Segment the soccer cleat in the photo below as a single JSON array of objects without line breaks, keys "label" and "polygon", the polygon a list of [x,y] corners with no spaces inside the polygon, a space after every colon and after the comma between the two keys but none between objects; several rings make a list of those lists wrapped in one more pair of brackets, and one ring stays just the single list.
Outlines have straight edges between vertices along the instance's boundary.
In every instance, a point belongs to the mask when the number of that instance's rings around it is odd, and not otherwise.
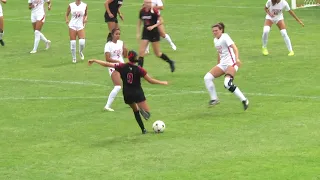
[{"label": "soccer cleat", "polygon": [[149,49],[146,49],[145,52],[145,54],[149,54]]},{"label": "soccer cleat", "polygon": [[220,101],[218,100],[210,100],[209,103],[210,108],[212,106],[214,106],[220,103]]},{"label": "soccer cleat", "polygon": [[75,59],[72,60],[73,63],[77,63],[77,60]]},{"label": "soccer cleat", "polygon": [[244,109],[244,110],[248,110],[247,109],[249,105],[249,102],[248,99],[243,101],[242,102]]},{"label": "soccer cleat", "polygon": [[48,50],[49,49],[51,45],[51,41],[49,40],[47,40],[46,45],[46,50]]},{"label": "soccer cleat", "polygon": [[294,56],[294,51],[290,51],[292,52],[289,52],[288,56]]},{"label": "soccer cleat", "polygon": [[140,114],[142,115],[145,120],[148,120],[150,117],[152,115],[148,112],[142,109],[139,109]]},{"label": "soccer cleat", "polygon": [[172,61],[169,62],[171,71],[172,72],[176,71],[175,70],[175,61],[170,60]]},{"label": "soccer cleat", "polygon": [[177,48],[174,43],[171,43],[171,46],[174,51],[177,49]]},{"label": "soccer cleat", "polygon": [[142,131],[142,134],[146,134],[147,132],[146,128],[145,130],[144,128]]},{"label": "soccer cleat", "polygon": [[270,54],[269,53],[266,47],[262,47],[262,54],[266,56]]},{"label": "soccer cleat", "polygon": [[113,112],[114,110],[113,109],[104,107],[105,112],[106,111]]},{"label": "soccer cleat", "polygon": [[38,52],[34,50],[33,49],[30,53],[30,54],[34,54]]},{"label": "soccer cleat", "polygon": [[80,59],[83,60],[84,60],[84,56],[83,52],[79,52],[80,56]]},{"label": "soccer cleat", "polygon": [[3,40],[1,38],[0,43],[3,47],[5,44]]}]

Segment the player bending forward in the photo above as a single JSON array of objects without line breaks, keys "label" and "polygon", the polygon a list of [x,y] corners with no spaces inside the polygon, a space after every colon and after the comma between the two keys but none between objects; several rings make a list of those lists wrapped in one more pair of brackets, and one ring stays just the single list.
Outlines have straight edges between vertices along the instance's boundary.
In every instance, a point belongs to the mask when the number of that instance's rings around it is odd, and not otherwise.
[{"label": "player bending forward", "polygon": [[264,25],[262,39],[263,46],[262,47],[262,54],[264,55],[268,55],[269,53],[267,49],[268,35],[270,31],[272,24],[276,24],[280,30],[280,32],[284,40],[289,52],[288,56],[293,56],[294,52],[292,48],[291,41],[288,35],[286,30],[286,26],[284,22],[283,12],[281,11],[285,10],[289,12],[291,16],[292,16],[303,26],[304,26],[303,22],[300,20],[290,8],[289,4],[284,0],[268,0],[265,7],[266,14],[267,12],[266,19]]},{"label": "player bending forward", "polygon": [[237,96],[242,102],[245,111],[248,108],[249,102],[247,98],[243,94],[237,86],[233,84],[233,80],[237,71],[239,66],[241,65],[241,61],[239,59],[239,55],[237,47],[228,34],[224,33],[225,27],[223,23],[219,23],[212,26],[212,30],[214,37],[214,44],[218,52],[218,64],[214,67],[204,76],[204,80],[206,87],[209,92],[211,99],[208,104],[211,106],[218,104],[219,102],[213,81],[214,79],[219,77],[225,74],[224,87]]},{"label": "player bending forward", "polygon": [[135,118],[141,129],[143,134],[147,132],[142,121],[139,111],[143,117],[147,120],[150,118],[150,110],[145,97],[144,92],[141,86],[141,76],[150,83],[155,84],[168,85],[168,81],[161,81],[151,78],[143,68],[135,65],[137,56],[136,52],[132,51],[129,51],[128,55],[129,63],[111,63],[99,60],[92,59],[88,61],[89,65],[94,64],[92,63],[97,63],[103,66],[113,68],[120,73],[123,84],[123,90],[124,102],[129,105],[132,109],[134,113]]}]

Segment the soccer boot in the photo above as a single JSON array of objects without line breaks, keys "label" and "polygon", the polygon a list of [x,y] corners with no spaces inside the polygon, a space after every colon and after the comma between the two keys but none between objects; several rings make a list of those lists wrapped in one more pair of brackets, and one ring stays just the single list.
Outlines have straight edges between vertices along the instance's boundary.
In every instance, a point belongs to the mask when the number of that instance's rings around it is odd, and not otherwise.
[{"label": "soccer boot", "polygon": [[246,100],[242,101],[242,102],[244,109],[244,110],[248,110],[247,109],[249,105],[249,102],[247,98]]},{"label": "soccer boot", "polygon": [[262,54],[266,56],[270,54],[269,53],[266,47],[262,47]]}]

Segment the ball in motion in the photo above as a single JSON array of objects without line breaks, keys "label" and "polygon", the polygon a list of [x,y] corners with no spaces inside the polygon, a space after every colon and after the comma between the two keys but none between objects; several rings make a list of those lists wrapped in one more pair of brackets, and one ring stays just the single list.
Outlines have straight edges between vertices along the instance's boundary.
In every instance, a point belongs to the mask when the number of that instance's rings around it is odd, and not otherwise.
[{"label": "ball in motion", "polygon": [[160,120],[158,120],[154,122],[152,126],[153,129],[155,133],[160,133],[164,132],[164,131],[166,127],[164,122]]}]

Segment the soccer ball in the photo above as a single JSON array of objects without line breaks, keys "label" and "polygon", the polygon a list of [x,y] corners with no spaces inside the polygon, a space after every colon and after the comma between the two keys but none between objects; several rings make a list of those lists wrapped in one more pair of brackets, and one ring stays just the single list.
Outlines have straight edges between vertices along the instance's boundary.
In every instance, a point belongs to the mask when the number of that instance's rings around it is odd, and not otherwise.
[{"label": "soccer ball", "polygon": [[164,132],[165,128],[166,127],[164,122],[160,120],[158,120],[154,122],[152,126],[153,129],[155,133],[160,133]]}]

